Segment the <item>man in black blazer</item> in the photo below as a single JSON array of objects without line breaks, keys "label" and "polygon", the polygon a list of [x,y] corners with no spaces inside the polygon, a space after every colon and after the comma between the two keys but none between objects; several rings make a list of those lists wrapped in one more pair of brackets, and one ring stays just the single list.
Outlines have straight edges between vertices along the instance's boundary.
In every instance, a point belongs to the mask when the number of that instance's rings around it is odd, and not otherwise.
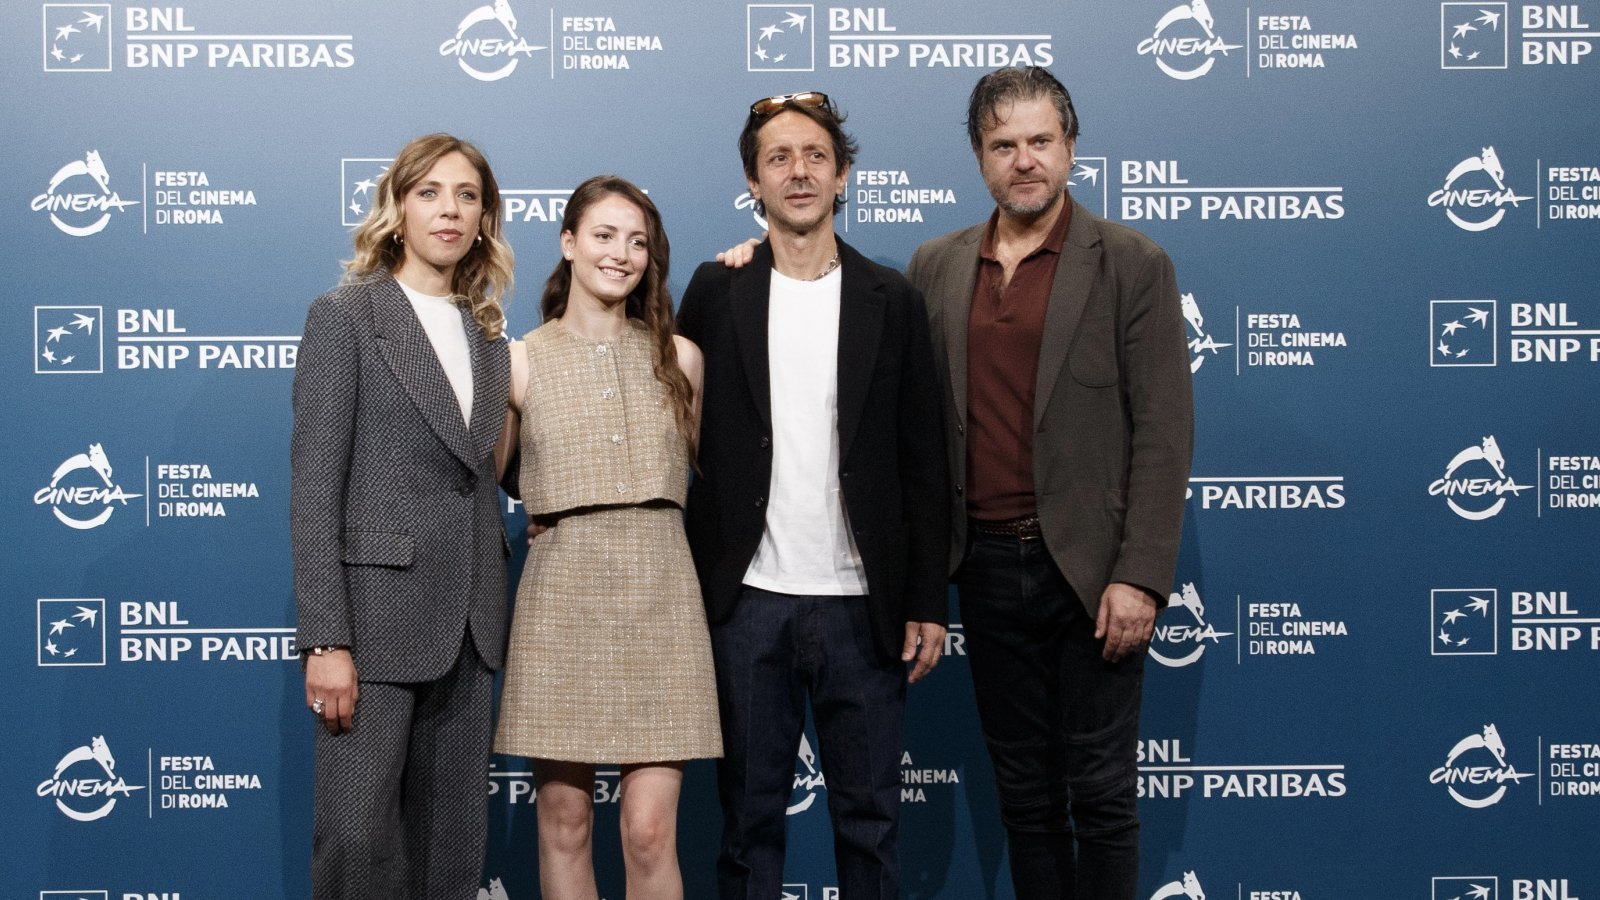
[{"label": "man in black blazer", "polygon": [[824,94],[808,92],[758,101],[748,117],[739,145],[751,194],[764,209],[771,231],[750,265],[736,271],[708,262],[698,269],[680,305],[679,330],[703,349],[706,363],[697,477],[688,494],[687,531],[710,618],[725,744],[718,777],[725,823],[718,872],[721,897],[768,900],[781,894],[786,812],[809,694],[829,798],[841,894],[853,900],[898,896],[897,832],[904,686],[929,672],[941,654],[946,622],[947,482],[938,394],[923,298],[899,274],[871,262],[837,238],[832,229],[856,148]]},{"label": "man in black blazer", "polygon": [[1192,442],[1192,400],[1185,334],[1172,263],[1158,246],[1132,229],[1096,217],[1066,193],[1078,125],[1066,88],[1042,67],[1001,69],[981,79],[969,101],[968,136],[997,209],[988,221],[927,242],[914,254],[907,276],[926,294],[944,398],[948,459],[954,479],[950,568],[956,578],[978,709],[994,767],[1018,900],[1067,897],[1131,900],[1137,879],[1136,747],[1145,652],[1156,615],[1173,584]]}]

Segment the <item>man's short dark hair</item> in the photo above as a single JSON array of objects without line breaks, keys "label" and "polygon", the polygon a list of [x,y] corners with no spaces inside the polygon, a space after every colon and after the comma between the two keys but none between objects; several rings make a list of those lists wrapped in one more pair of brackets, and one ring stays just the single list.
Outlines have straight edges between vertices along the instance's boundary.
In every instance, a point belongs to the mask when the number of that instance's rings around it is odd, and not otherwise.
[{"label": "man's short dark hair", "polygon": [[1056,109],[1064,135],[1070,139],[1076,139],[1080,125],[1068,91],[1046,68],[1034,66],[1000,68],[980,79],[970,95],[966,127],[974,153],[982,152],[982,132],[998,124],[998,109],[1001,104],[1043,98],[1049,100]]},{"label": "man's short dark hair", "polygon": [[[859,148],[857,142],[843,130],[842,126],[848,116],[833,106],[831,102],[812,106],[787,101],[770,113],[761,114],[750,112],[739,138],[739,149],[745,173],[749,180],[757,180],[758,131],[775,117],[785,111],[792,111],[808,118],[824,129],[830,137],[836,162],[836,174],[853,164]],[[838,213],[845,206],[845,197],[836,196],[832,199],[834,212]],[[764,204],[757,203],[757,212],[764,214]]]}]

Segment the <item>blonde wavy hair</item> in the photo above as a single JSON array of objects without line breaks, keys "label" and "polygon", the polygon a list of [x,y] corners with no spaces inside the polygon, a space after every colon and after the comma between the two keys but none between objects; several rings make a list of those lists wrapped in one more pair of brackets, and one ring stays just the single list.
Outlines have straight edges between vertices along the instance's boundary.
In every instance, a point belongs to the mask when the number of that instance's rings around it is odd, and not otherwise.
[{"label": "blonde wavy hair", "polygon": [[354,257],[343,262],[346,283],[368,278],[380,270],[393,271],[404,256],[404,246],[393,238],[404,230],[404,197],[446,154],[461,153],[477,171],[482,183],[483,210],[479,230],[482,240],[474,244],[455,268],[451,286],[454,303],[469,311],[487,338],[500,339],[506,323],[501,304],[514,287],[514,253],[502,235],[501,198],[499,188],[484,154],[470,143],[448,134],[436,133],[416,138],[403,147],[377,184],[374,203],[365,221],[354,231]]}]

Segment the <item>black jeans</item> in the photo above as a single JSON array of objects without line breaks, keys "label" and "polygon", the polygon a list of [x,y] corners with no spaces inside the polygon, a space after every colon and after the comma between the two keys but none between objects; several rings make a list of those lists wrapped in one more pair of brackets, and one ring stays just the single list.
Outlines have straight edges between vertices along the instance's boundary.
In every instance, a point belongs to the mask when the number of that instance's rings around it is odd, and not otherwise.
[{"label": "black jeans", "polygon": [[1007,829],[1012,876],[1017,900],[1133,900],[1138,878],[1137,743],[1144,658],[1142,651],[1112,665],[1101,658],[1102,642],[1093,639],[1095,624],[1050,557],[1042,540],[974,534],[967,557],[956,578],[980,721],[994,767],[1003,823]]},{"label": "black jeans", "polygon": [[711,626],[725,753],[717,768],[724,827],[717,869],[722,900],[772,900],[781,896],[788,804],[796,783],[796,764],[808,695],[816,727],[820,762],[833,830],[839,889],[844,900],[891,900],[898,896],[897,840],[906,666],[897,659],[884,660],[875,646],[865,596],[800,596],[775,593],[746,586],[729,620]]}]

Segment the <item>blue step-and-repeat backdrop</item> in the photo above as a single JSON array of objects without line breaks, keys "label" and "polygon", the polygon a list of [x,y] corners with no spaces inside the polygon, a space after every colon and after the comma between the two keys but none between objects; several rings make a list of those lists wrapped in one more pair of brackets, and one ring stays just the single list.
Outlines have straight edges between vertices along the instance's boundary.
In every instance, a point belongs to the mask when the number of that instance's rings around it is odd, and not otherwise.
[{"label": "blue step-and-repeat backdrop", "polygon": [[[1048,64],[1072,90],[1084,124],[1070,190],[1093,211],[1147,232],[1175,259],[1191,342],[1198,438],[1177,583],[1151,647],[1140,759],[1144,849],[1140,898],[1575,900],[1600,897],[1600,571],[1600,295],[1594,275],[1600,235],[1600,3],[1275,0],[966,3],[894,0],[878,7],[795,3],[479,0],[187,2],[180,6],[7,0],[0,15],[4,453],[3,748],[0,759],[7,898],[306,898],[312,725],[295,659],[287,518],[289,391],[306,306],[333,282],[390,156],[415,134],[450,130],[484,147],[505,190],[505,226],[520,262],[511,332],[533,328],[567,193],[588,175],[614,171],[651,191],[675,244],[674,291],[700,260],[758,231],[734,145],[748,105],[762,95],[817,88],[837,98],[863,148],[838,226],[849,243],[898,268],[921,241],[986,217],[991,207],[963,133],[966,94],[981,73],[1003,64]],[[910,693],[903,773],[905,895],[923,898],[1011,898],[1001,833],[956,621],[944,666]],[[537,898],[532,781],[525,760],[497,756],[487,778],[494,824],[482,898]],[[786,898],[837,899],[818,747],[797,747]],[[680,841],[688,897],[711,897],[718,817],[711,766],[694,764],[686,781]],[[603,896],[620,898],[616,770],[599,771],[597,857]]]}]

